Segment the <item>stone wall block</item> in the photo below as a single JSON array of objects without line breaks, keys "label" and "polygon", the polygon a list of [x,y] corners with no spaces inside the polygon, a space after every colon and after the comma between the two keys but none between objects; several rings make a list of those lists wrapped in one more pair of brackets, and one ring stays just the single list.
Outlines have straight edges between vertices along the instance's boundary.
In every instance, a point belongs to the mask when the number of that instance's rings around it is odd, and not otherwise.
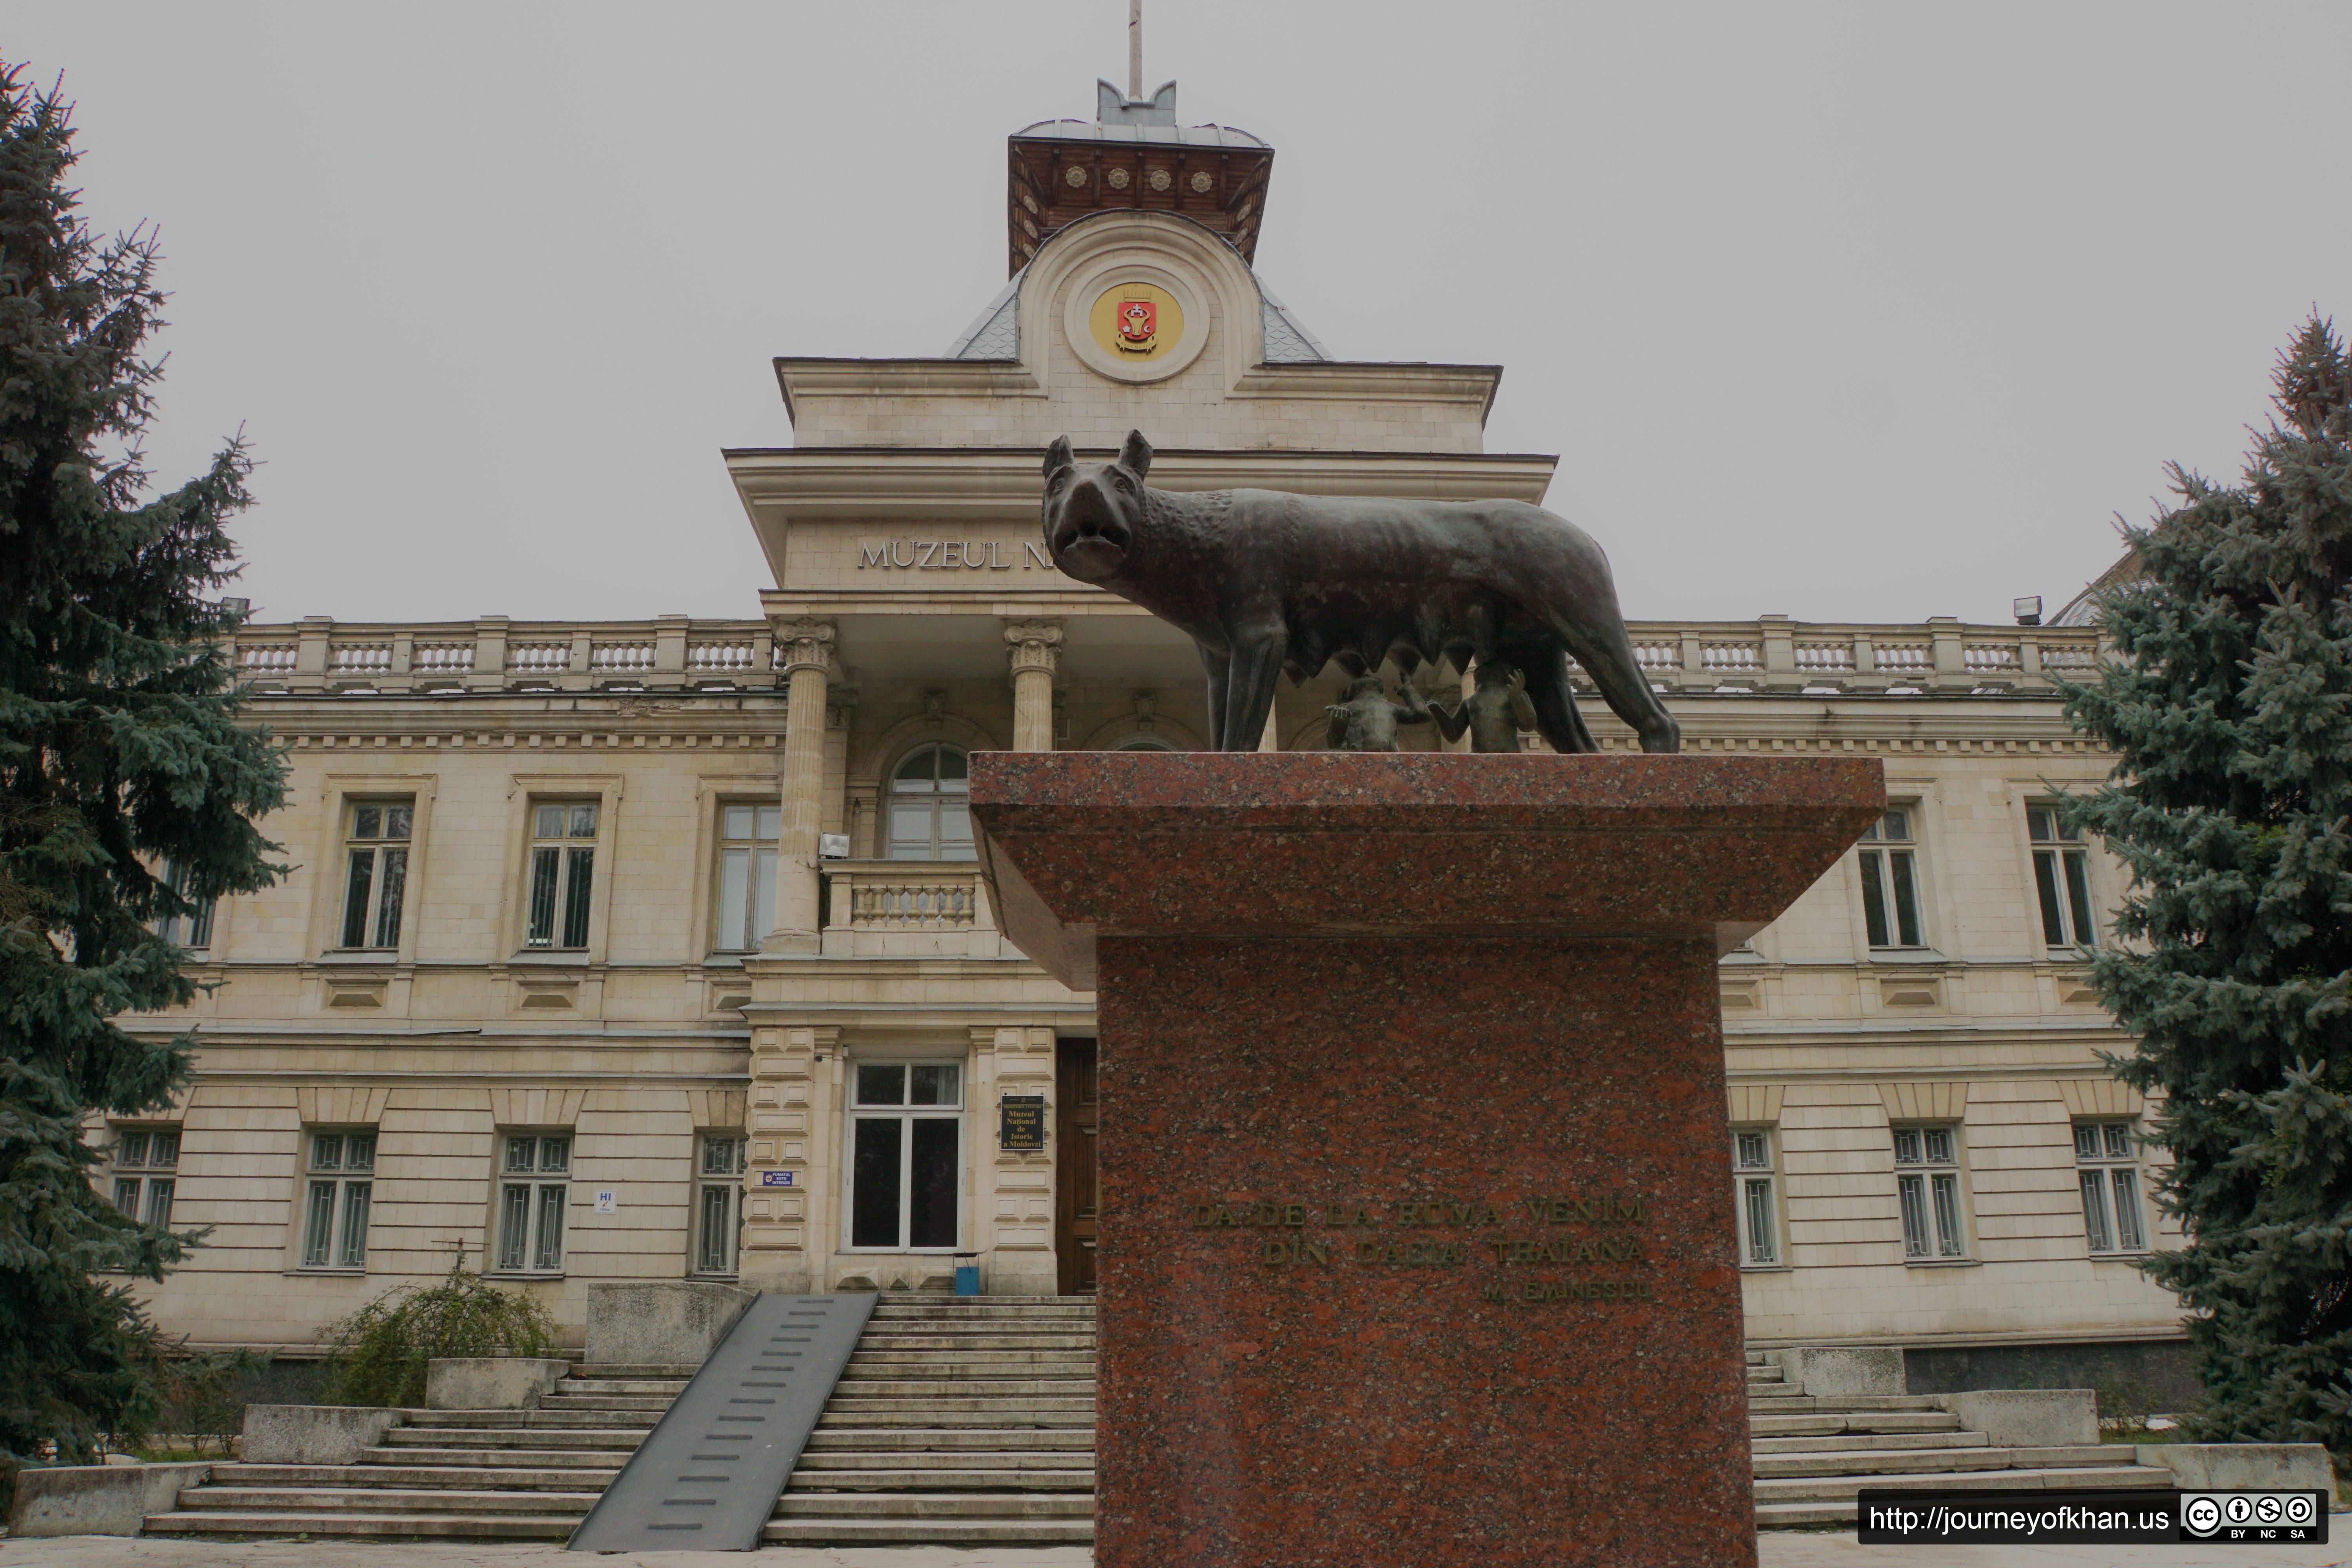
[{"label": "stone wall block", "polygon": [[1783,1369],[1786,1381],[1801,1387],[1807,1395],[1839,1396],[1864,1394],[1902,1394],[1905,1391],[1906,1370],[1903,1351],[1895,1347],[1794,1347],[1775,1352],[1775,1359]]},{"label": "stone wall block", "polygon": [[2086,1389],[2069,1390],[1989,1390],[1937,1396],[1937,1405],[1958,1415],[1966,1430],[1984,1433],[1995,1447],[2058,1447],[2098,1444],[2100,1439],[2095,1391]]},{"label": "stone wall block", "polygon": [[565,1374],[572,1363],[560,1358],[472,1357],[465,1358],[434,1358],[429,1362],[425,1407],[437,1410],[522,1410],[534,1408]]},{"label": "stone wall block", "polygon": [[201,1485],[208,1479],[213,1466],[205,1463],[27,1468],[17,1473],[8,1526],[11,1537],[46,1537],[89,1534],[139,1536],[147,1516],[174,1510],[182,1489]]},{"label": "stone wall block", "polygon": [[758,1292],[715,1283],[665,1281],[632,1284],[595,1284],[589,1290],[585,1361],[590,1363],[700,1364],[725,1337]]},{"label": "stone wall block", "polygon": [[246,1410],[239,1458],[245,1463],[350,1465],[358,1463],[364,1450],[379,1445],[384,1433],[403,1421],[404,1412],[389,1407],[248,1405]]},{"label": "stone wall block", "polygon": [[2138,1464],[2170,1468],[2179,1489],[2186,1490],[2271,1489],[2318,1489],[2333,1494],[2336,1482],[2329,1453],[2319,1444],[2167,1444],[2140,1446],[2137,1451]]}]

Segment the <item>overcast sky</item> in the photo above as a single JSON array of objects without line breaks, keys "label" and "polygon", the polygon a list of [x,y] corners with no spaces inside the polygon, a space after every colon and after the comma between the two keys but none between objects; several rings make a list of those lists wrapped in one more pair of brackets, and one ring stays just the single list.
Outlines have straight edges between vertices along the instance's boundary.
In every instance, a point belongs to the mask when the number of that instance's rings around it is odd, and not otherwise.
[{"label": "overcast sky", "polygon": [[[1632,617],[2006,618],[2013,595],[2041,593],[2053,611],[2117,554],[2111,514],[2147,517],[2168,459],[2234,476],[2278,349],[2310,307],[2352,320],[2352,235],[2341,114],[2352,5],[1601,5],[1146,0],[1146,88],[1177,78],[1180,120],[1240,125],[1278,149],[1257,268],[1338,357],[1504,363],[1487,450],[1559,453],[1550,502],[1603,541]],[[264,464],[238,531],[257,614],[369,619],[751,616],[767,578],[719,449],[791,443],[772,355],[936,355],[1004,281],[1004,136],[1043,117],[1091,118],[1096,77],[1126,78],[1123,0],[646,5],[79,5],[18,10],[0,47],[77,99],[86,206],[101,227],[161,226],[172,356],[152,458],[174,481],[241,424]]]}]

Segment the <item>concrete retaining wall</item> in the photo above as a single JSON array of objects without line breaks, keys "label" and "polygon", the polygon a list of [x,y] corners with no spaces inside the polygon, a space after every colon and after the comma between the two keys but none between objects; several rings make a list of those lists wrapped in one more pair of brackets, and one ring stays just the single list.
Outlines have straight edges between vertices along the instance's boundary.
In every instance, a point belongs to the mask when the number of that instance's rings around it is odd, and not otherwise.
[{"label": "concrete retaining wall", "polygon": [[2095,1393],[2089,1390],[1990,1390],[1937,1395],[1937,1405],[1958,1415],[1966,1430],[1983,1432],[1996,1447],[2054,1447],[2098,1444],[2100,1440]]},{"label": "concrete retaining wall", "polygon": [[44,1537],[90,1534],[133,1536],[141,1533],[145,1517],[174,1510],[181,1489],[202,1484],[212,1472],[208,1463],[28,1468],[17,1473],[8,1525],[12,1537]]},{"label": "concrete retaining wall", "polygon": [[256,1405],[247,1406],[239,1458],[248,1464],[351,1465],[358,1462],[363,1450],[378,1445],[385,1432],[402,1421],[401,1410],[379,1407]]},{"label": "concrete retaining wall", "polygon": [[572,1363],[552,1358],[485,1357],[478,1358],[436,1358],[429,1361],[425,1407],[437,1410],[478,1409],[522,1410],[535,1408],[544,1395],[567,1373]]},{"label": "concrete retaining wall", "polygon": [[590,1286],[585,1358],[587,1363],[653,1363],[700,1365],[756,1297],[757,1292],[716,1283],[659,1282]]},{"label": "concrete retaining wall", "polygon": [[1801,1387],[1808,1395],[1899,1394],[1906,1392],[1906,1352],[1895,1347],[1792,1347],[1771,1353],[1784,1372],[1785,1382]]},{"label": "concrete retaining wall", "polygon": [[2336,1483],[2330,1458],[2324,1446],[2315,1444],[2168,1444],[2138,1446],[2137,1452],[2139,1465],[2169,1467],[2182,1490],[2282,1489],[2318,1489],[2333,1494]]}]

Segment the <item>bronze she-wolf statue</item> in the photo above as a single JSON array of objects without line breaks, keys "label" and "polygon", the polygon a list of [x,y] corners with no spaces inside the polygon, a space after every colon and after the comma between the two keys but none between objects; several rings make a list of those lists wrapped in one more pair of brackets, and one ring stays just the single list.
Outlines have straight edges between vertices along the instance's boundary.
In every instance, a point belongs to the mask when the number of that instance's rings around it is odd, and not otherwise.
[{"label": "bronze she-wolf statue", "polygon": [[1116,462],[1080,469],[1066,436],[1053,442],[1045,463],[1043,532],[1056,566],[1071,577],[1109,589],[1173,625],[1194,639],[1207,673],[1210,726],[1218,751],[1255,750],[1285,668],[1303,682],[1333,660],[1359,678],[1393,657],[1408,677],[1423,660],[1518,670],[1544,739],[1559,752],[1597,750],[1575,706],[1568,663],[1572,656],[1647,752],[1678,752],[1679,730],[1638,668],[1602,550],[1573,522],[1528,503],[1311,497],[1256,489],[1175,493],[1147,486],[1152,449],[1139,432],[1130,432]]}]

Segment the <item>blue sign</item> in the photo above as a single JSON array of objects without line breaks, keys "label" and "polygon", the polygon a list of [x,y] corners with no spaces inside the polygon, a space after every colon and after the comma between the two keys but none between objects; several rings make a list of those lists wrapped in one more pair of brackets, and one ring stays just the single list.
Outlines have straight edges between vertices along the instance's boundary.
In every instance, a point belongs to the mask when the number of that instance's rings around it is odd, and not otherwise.
[{"label": "blue sign", "polygon": [[767,1171],[761,1173],[761,1185],[767,1187],[795,1187],[797,1173],[793,1171]]}]

